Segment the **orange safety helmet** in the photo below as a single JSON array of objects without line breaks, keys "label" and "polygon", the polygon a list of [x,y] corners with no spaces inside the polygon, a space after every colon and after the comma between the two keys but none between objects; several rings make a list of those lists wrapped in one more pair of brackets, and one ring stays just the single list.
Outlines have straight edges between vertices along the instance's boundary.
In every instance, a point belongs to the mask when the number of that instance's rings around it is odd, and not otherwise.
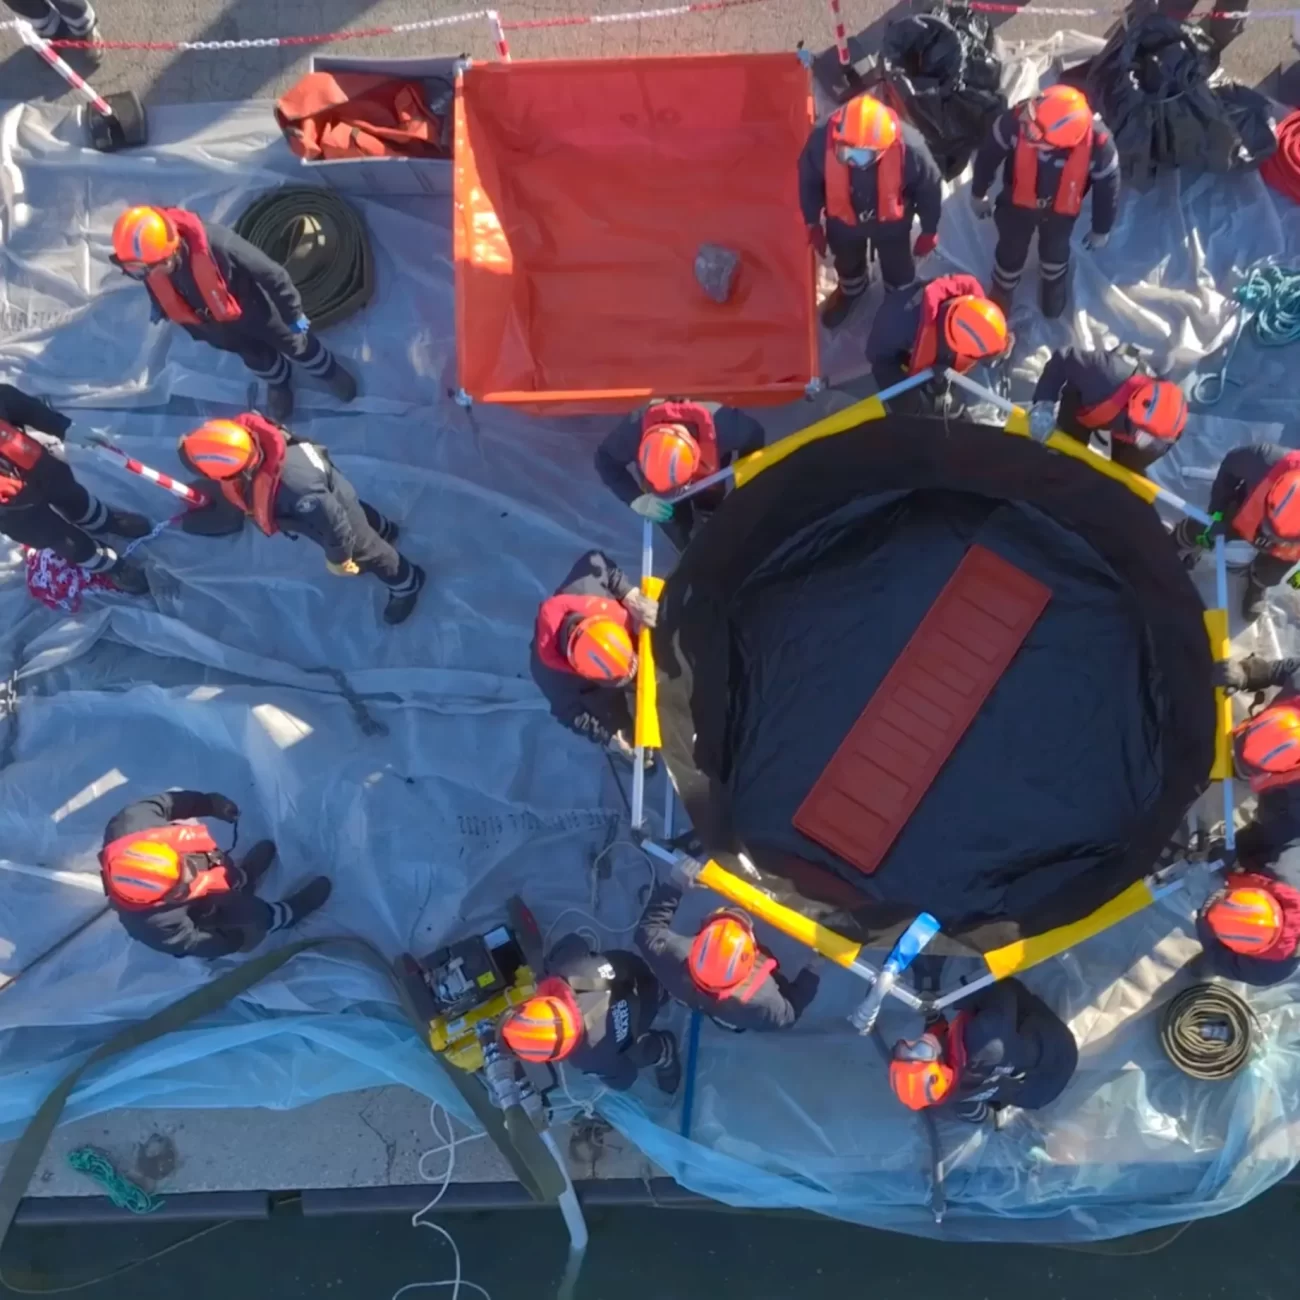
[{"label": "orange safety helmet", "polygon": [[1084,94],[1076,88],[1064,85],[1056,85],[1029,101],[1023,119],[1031,141],[1044,143],[1054,148],[1073,148],[1083,141],[1092,125],[1093,115],[1092,110]]},{"label": "orange safety helmet", "polygon": [[1294,773],[1300,776],[1300,709],[1292,703],[1270,705],[1236,728],[1234,734],[1234,747],[1236,762],[1241,775],[1252,781],[1258,778],[1279,777]]},{"label": "orange safety helmet", "polygon": [[146,838],[115,842],[105,854],[104,869],[111,895],[129,907],[147,908],[161,902],[176,891],[182,882],[182,865],[180,855],[172,846]]},{"label": "orange safety helmet", "polygon": [[1154,380],[1144,383],[1130,398],[1127,408],[1128,420],[1135,430],[1145,432],[1159,439],[1172,442],[1180,436],[1186,425],[1188,409],[1186,398],[1178,385],[1165,380]]},{"label": "orange safety helmet", "polygon": [[501,1037],[509,1049],[521,1060],[538,1063],[546,1063],[562,1060],[571,1054],[581,1040],[582,1028],[578,1015],[566,999],[552,995],[535,995],[510,1011],[501,1023]]},{"label": "orange safety helmet", "polygon": [[613,619],[602,615],[593,615],[580,619],[574,628],[565,650],[570,665],[577,674],[590,680],[614,683],[624,682],[636,672],[637,660],[631,637],[626,628]]},{"label": "orange safety helmet", "polygon": [[698,932],[692,944],[687,961],[688,972],[695,985],[704,992],[719,997],[727,996],[742,985],[753,973],[759,953],[751,922],[745,914],[730,910],[720,910],[707,919]]},{"label": "orange safety helmet", "polygon": [[123,212],[116,221],[112,235],[114,256],[119,263],[152,266],[166,261],[179,250],[181,241],[175,226],[165,213],[156,208],[148,206],[134,206]]},{"label": "orange safety helmet", "polygon": [[1218,941],[1231,951],[1249,956],[1262,954],[1276,943],[1281,932],[1283,918],[1281,908],[1276,898],[1264,888],[1231,888],[1218,895],[1205,910],[1205,919]]},{"label": "orange safety helmet", "polygon": [[692,480],[701,462],[699,444],[685,425],[678,423],[661,423],[649,427],[642,435],[637,454],[638,466],[647,484],[657,493],[667,493],[686,486]]},{"label": "orange safety helmet", "polygon": [[1288,471],[1279,476],[1269,490],[1266,497],[1263,522],[1269,534],[1278,541],[1292,542],[1300,541],[1300,471]]},{"label": "orange safety helmet", "polygon": [[998,355],[1006,349],[1008,338],[1007,323],[1002,309],[989,299],[972,295],[963,295],[952,299],[946,305],[944,331],[947,344],[958,357],[981,359]]},{"label": "orange safety helmet", "polygon": [[940,1103],[947,1097],[957,1082],[957,1072],[943,1060],[943,1046],[936,1034],[927,1031],[918,1041],[900,1040],[894,1046],[889,1074],[890,1086],[900,1101],[910,1109],[918,1111]]},{"label": "orange safety helmet", "polygon": [[244,427],[233,421],[222,419],[213,419],[180,438],[179,450],[184,460],[198,472],[213,480],[232,479],[255,467],[259,457],[259,450],[254,438]]},{"label": "orange safety helmet", "polygon": [[898,119],[892,110],[871,95],[863,94],[855,97],[845,105],[842,114],[832,117],[832,141],[835,145],[851,148],[865,148],[881,152],[894,143],[899,134]]}]

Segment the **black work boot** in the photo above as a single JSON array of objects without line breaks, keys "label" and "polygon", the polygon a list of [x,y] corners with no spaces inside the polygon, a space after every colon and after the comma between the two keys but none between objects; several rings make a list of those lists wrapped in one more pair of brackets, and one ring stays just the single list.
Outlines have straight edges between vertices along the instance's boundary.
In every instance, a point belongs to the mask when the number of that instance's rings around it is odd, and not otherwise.
[{"label": "black work boot", "polygon": [[1267,588],[1259,584],[1252,576],[1248,577],[1242,605],[1242,617],[1247,624],[1253,623],[1259,619],[1267,607]]},{"label": "black work boot", "polygon": [[152,529],[152,523],[142,515],[107,507],[107,520],[99,532],[129,539],[136,539],[146,537]]},{"label": "black work boot", "polygon": [[294,399],[292,387],[289,381],[277,384],[267,384],[267,417],[281,425],[293,415]]},{"label": "black work boot", "polygon": [[94,71],[101,66],[103,55],[102,38],[99,31],[97,17],[93,17],[90,26],[82,31],[76,31],[65,21],[61,21],[52,39],[92,42],[89,47],[73,49],[64,48],[55,51],[78,72],[85,73]]},{"label": "black work boot", "polygon": [[277,850],[273,841],[265,840],[255,843],[237,866],[244,875],[250,888],[255,886],[270,868],[276,858]]},{"label": "black work boot", "polygon": [[407,593],[399,596],[390,593],[383,615],[385,623],[391,626],[395,626],[405,621],[413,611],[426,579],[425,571],[419,565],[412,565],[416,583]]},{"label": "black work boot", "polygon": [[661,1055],[654,1065],[654,1074],[656,1086],[663,1092],[670,1096],[674,1095],[680,1086],[682,1075],[682,1068],[675,1035],[668,1031],[653,1031],[653,1036],[660,1040]]},{"label": "black work boot", "polygon": [[125,594],[143,596],[150,594],[150,587],[144,571],[129,560],[119,557],[111,568],[104,573],[114,587]]},{"label": "black work boot", "polygon": [[341,402],[345,404],[352,402],[357,395],[358,389],[355,378],[335,357],[329,369],[323,377],[323,381],[330,392]]},{"label": "black work boot", "polygon": [[283,928],[291,928],[299,924],[326,903],[332,893],[332,884],[328,877],[317,876],[283,900],[284,905],[290,909],[291,918]]},{"label": "black work boot", "polygon": [[1040,278],[1040,304],[1043,315],[1051,320],[1060,317],[1066,309],[1068,298],[1068,275],[1064,274],[1053,279]]},{"label": "black work boot", "polygon": [[1005,317],[1009,318],[1015,292],[1015,286],[1008,288],[1002,285],[995,280],[989,293],[989,300],[1001,309]]},{"label": "black work boot", "polygon": [[838,285],[822,305],[820,316],[822,326],[829,330],[834,330],[844,323],[863,294],[846,295]]}]

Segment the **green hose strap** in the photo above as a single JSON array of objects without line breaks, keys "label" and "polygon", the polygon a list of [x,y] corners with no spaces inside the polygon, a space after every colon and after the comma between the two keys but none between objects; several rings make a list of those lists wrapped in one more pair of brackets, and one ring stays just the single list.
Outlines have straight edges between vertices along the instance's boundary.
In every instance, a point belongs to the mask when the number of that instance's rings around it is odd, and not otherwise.
[{"label": "green hose strap", "polygon": [[361,310],[373,296],[375,285],[373,254],[362,219],[358,213],[332,189],[290,185],[262,194],[244,211],[233,226],[236,232],[281,265],[285,266],[302,296],[305,314],[316,329],[323,329]]},{"label": "green hose strap", "polygon": [[121,1174],[107,1155],[93,1147],[85,1146],[68,1153],[67,1160],[70,1167],[97,1182],[113,1205],[134,1214],[141,1215],[152,1213],[162,1207],[165,1198],[154,1196]]},{"label": "green hose strap", "polygon": [[1192,1078],[1208,1081],[1223,1081],[1231,1078],[1241,1070],[1250,1056],[1256,1032],[1255,1020],[1248,1004],[1227,985],[1214,983],[1195,985],[1178,994],[1165,1008],[1160,1031],[1161,1046],[1172,1063]]},{"label": "green hose strap", "polygon": [[[0,1245],[1,1249],[27,1188],[70,1097],[82,1077],[96,1064],[146,1045],[217,1010],[280,969],[299,954],[324,947],[349,947],[397,984],[389,963],[378,950],[359,938],[329,937],[296,942],[267,952],[243,962],[146,1019],[133,1024],[106,1040],[61,1080],[42,1103],[15,1146],[0,1181]],[[567,1180],[537,1131],[531,1125],[507,1127],[507,1117],[493,1107],[478,1079],[446,1063],[440,1055],[432,1054],[534,1199],[553,1204],[567,1187]],[[427,1023],[415,1024],[422,1038],[427,1032]]]}]

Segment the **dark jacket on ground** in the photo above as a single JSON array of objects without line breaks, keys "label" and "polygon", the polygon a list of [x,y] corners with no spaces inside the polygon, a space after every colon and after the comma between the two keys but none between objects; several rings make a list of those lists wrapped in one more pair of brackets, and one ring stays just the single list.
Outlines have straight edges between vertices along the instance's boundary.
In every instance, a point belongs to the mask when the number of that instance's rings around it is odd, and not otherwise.
[{"label": "dark jacket on ground", "polygon": [[639,1061],[639,1054],[632,1050],[648,1033],[663,1001],[662,990],[641,957],[619,949],[593,954],[582,937],[571,934],[558,943],[546,960],[546,973],[569,981],[580,980],[601,986],[596,990],[573,989],[584,1023],[584,1040],[566,1060],[566,1064],[596,1077],[612,1090],[625,1091],[635,1082],[640,1064],[649,1064],[651,1060]]},{"label": "dark jacket on ground", "polygon": [[[256,925],[266,907],[245,885],[226,893],[209,895],[192,903],[181,901],[143,911],[116,910],[118,916],[129,935],[156,950],[178,957],[220,958],[241,951],[247,936],[245,929],[251,911],[257,913]],[[133,803],[122,810],[106,826],[104,846],[126,834],[155,829],[176,821],[212,816],[211,795],[192,791],[170,791]],[[241,875],[234,863],[227,859],[226,870],[233,877]],[[258,931],[259,938],[266,930],[262,923]]]},{"label": "dark jacket on ground", "polygon": [[1293,450],[1270,443],[1256,443],[1235,448],[1224,457],[1211,488],[1209,509],[1211,513],[1220,513],[1225,522],[1231,524],[1232,519],[1252,492],[1275,465]]},{"label": "dark jacket on ground", "polygon": [[[599,445],[595,454],[595,467],[603,483],[621,501],[628,504],[646,491],[633,469],[636,464],[641,434],[642,410],[627,416],[617,424]],[[735,459],[762,449],[766,442],[766,432],[760,423],[736,408],[719,405],[713,412],[720,469],[728,466]],[[717,404],[706,403],[711,410]]]},{"label": "dark jacket on ground", "polygon": [[[881,227],[911,229],[913,215],[919,216],[922,234],[936,234],[939,226],[942,201],[942,177],[922,136],[909,123],[899,122],[905,149],[901,190],[906,213],[904,221],[880,222],[876,217],[877,181],[875,168],[851,169],[850,194],[859,218],[859,225],[853,226],[828,218],[828,227],[833,224],[843,232],[872,239]],[[798,164],[800,205],[805,225],[819,225],[825,204],[825,165],[827,124],[814,127],[805,145]]]},{"label": "dark jacket on ground", "polygon": [[[205,220],[204,225],[216,264],[242,311],[240,319],[229,322],[206,321],[206,309],[185,258],[170,279],[187,303],[201,318],[202,324],[184,327],[193,338],[209,342],[216,338],[229,339],[244,335],[265,340],[281,351],[291,351],[295,336],[291,326],[304,313],[301,296],[284,267],[227,227]],[[154,299],[156,316],[161,317],[161,308]]]},{"label": "dark jacket on ground", "polygon": [[814,999],[819,986],[818,976],[806,967],[791,981],[776,969],[759,985],[746,1003],[733,998],[717,998],[700,990],[691,978],[686,965],[694,939],[676,933],[670,928],[683,896],[679,888],[668,881],[654,886],[635,934],[635,943],[648,962],[649,968],[670,996],[727,1027],[740,1030],[776,1030],[792,1027]]},{"label": "dark jacket on ground", "polygon": [[[972,194],[980,198],[987,194],[1001,165],[1002,187],[998,200],[999,204],[1011,204],[1015,152],[1020,133],[1019,111],[1013,108],[999,116],[975,155],[972,185]],[[1100,234],[1110,233],[1117,215],[1120,184],[1119,157],[1111,134],[1099,116],[1094,115],[1094,133],[1086,193],[1093,193],[1091,229]],[[1064,165],[1070,150],[1043,151],[1038,157],[1037,190],[1044,214],[1051,213]]]},{"label": "dark jacket on ground", "polygon": [[1077,1068],[1077,1045],[1068,1027],[1036,996],[1015,979],[1004,979],[965,1003],[964,1042],[967,1059],[952,1100],[957,1104],[984,1100],[993,1107],[1011,1105],[1026,1109],[1039,1109],[1053,1102],[1065,1088]]},{"label": "dark jacket on ground", "polygon": [[[572,673],[549,667],[540,660],[534,643],[531,654],[531,669],[534,680],[547,698],[553,716],[576,733],[603,745],[618,731],[628,729],[633,721],[628,688],[603,686]],[[602,596],[619,602],[636,587],[606,555],[599,551],[591,551],[580,558],[555,594]]]}]

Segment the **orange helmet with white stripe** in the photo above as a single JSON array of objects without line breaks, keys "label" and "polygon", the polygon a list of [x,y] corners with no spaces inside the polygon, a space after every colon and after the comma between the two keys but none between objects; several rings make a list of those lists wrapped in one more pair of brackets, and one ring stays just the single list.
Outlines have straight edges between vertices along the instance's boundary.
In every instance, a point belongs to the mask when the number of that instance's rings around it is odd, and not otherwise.
[{"label": "orange helmet with white stripe", "polygon": [[1239,774],[1250,781],[1253,787],[1272,784],[1293,774],[1300,779],[1300,709],[1293,703],[1272,704],[1234,729],[1234,754]]},{"label": "orange helmet with white stripe", "polygon": [[1087,99],[1082,92],[1071,86],[1056,85],[1029,101],[1023,116],[1024,127],[1033,143],[1043,143],[1053,148],[1073,148],[1083,141],[1092,125],[1093,113]]},{"label": "orange helmet with white stripe", "polygon": [[698,471],[701,461],[700,449],[697,441],[685,425],[678,423],[664,423],[650,426],[642,435],[637,454],[638,466],[648,486],[656,493],[667,493],[687,486]]},{"label": "orange helmet with white stripe", "polygon": [[723,910],[710,917],[699,930],[689,952],[687,967],[692,980],[702,991],[720,997],[725,997],[741,986],[753,973],[758,957],[758,948],[752,927],[747,918],[733,911]]},{"label": "orange helmet with white stripe", "polygon": [[892,110],[870,95],[862,94],[853,98],[831,117],[832,140],[835,145],[850,148],[884,151],[894,143],[899,133],[898,119]]},{"label": "orange helmet with white stripe", "polygon": [[947,301],[944,316],[944,330],[946,342],[957,357],[978,360],[1001,354],[1007,348],[1008,334],[1005,316],[1001,308],[989,299],[972,295],[963,295]]},{"label": "orange helmet with white stripe", "polygon": [[581,1039],[582,1025],[573,1008],[565,998],[551,995],[536,995],[509,1012],[501,1024],[501,1038],[508,1048],[521,1060],[537,1063],[547,1063],[562,1060],[571,1054]]},{"label": "orange helmet with white stripe", "polygon": [[180,236],[174,224],[162,210],[149,206],[134,206],[123,212],[115,223],[112,236],[114,256],[119,263],[129,266],[154,266],[170,259],[180,249]]},{"label": "orange helmet with white stripe", "polygon": [[114,900],[131,908],[148,908],[162,902],[177,891],[182,882],[182,864],[180,854],[170,845],[146,837],[133,840],[114,842],[105,853],[103,864],[105,889]]},{"label": "orange helmet with white stripe", "polygon": [[1166,380],[1152,380],[1143,384],[1131,397],[1127,406],[1127,416],[1133,428],[1165,441],[1174,441],[1183,433],[1187,421],[1188,407],[1185,395],[1179,386]]},{"label": "orange helmet with white stripe", "polygon": [[631,637],[626,628],[614,619],[598,614],[583,618],[576,623],[565,650],[566,656],[575,673],[590,680],[614,684],[625,681],[636,672],[637,660]]},{"label": "orange helmet with white stripe", "polygon": [[1254,957],[1265,952],[1277,943],[1283,923],[1281,907],[1271,893],[1261,888],[1229,888],[1214,899],[1205,910],[1205,920],[1218,941],[1233,952]]},{"label": "orange helmet with white stripe", "polygon": [[919,1111],[941,1103],[957,1084],[957,1071],[945,1061],[943,1045],[938,1036],[926,1031],[919,1040],[899,1040],[894,1046],[889,1072],[890,1086],[900,1101],[910,1109]]},{"label": "orange helmet with white stripe", "polygon": [[211,480],[222,480],[235,478],[255,466],[259,454],[255,439],[244,427],[233,421],[215,418],[180,438],[179,451],[183,460],[195,470]]}]

